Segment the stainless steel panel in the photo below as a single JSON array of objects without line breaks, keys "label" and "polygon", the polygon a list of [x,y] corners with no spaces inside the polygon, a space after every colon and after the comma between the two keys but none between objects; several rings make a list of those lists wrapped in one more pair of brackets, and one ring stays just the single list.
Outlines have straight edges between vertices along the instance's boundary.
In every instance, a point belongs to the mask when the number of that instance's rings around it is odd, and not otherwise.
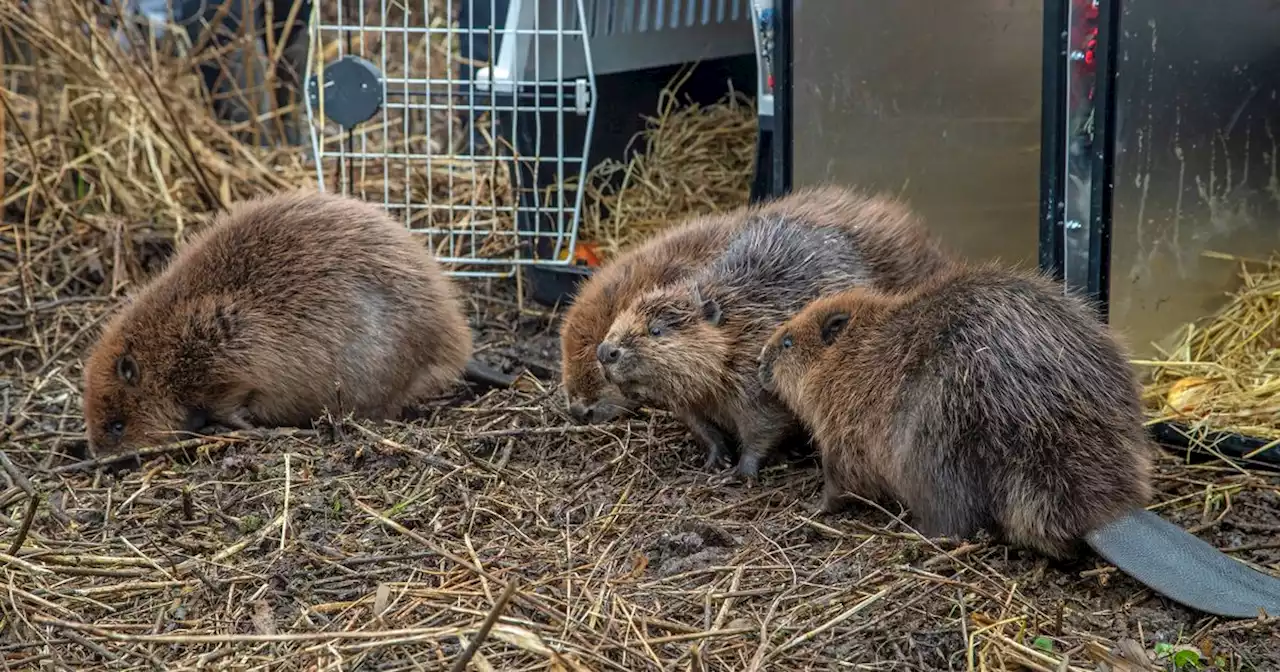
[{"label": "stainless steel panel", "polygon": [[1225,300],[1224,293],[1238,287],[1236,264],[1201,256],[1208,250],[1258,258],[1270,255],[1280,244],[1280,180],[1277,176],[1277,137],[1280,131],[1280,4],[1272,0],[1234,0],[1230,2],[1204,2],[1200,0],[1126,0],[1121,21],[1118,86],[1118,123],[1111,287],[1113,322],[1140,354],[1152,353],[1150,343],[1164,338],[1183,324],[1217,309]]},{"label": "stainless steel panel", "polygon": [[827,180],[902,193],[950,246],[969,257],[1035,264],[1038,239],[1037,203],[1039,166],[1042,3],[1013,0],[971,0],[963,3],[934,0],[797,0],[794,15],[794,182],[798,186]]}]

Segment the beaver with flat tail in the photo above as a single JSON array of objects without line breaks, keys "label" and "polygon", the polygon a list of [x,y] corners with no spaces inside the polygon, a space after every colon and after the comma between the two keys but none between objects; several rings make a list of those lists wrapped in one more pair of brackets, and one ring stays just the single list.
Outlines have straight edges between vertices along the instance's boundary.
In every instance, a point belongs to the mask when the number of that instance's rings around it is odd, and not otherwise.
[{"label": "beaver with flat tail", "polygon": [[759,356],[759,380],[801,418],[818,443],[824,477],[823,511],[843,509],[853,495],[872,500],[897,500],[909,507],[915,527],[927,536],[966,537],[988,528],[1009,542],[1060,559],[1076,554],[1082,541],[1145,585],[1185,605],[1218,615],[1252,618],[1262,608],[1280,614],[1280,581],[1246,568],[1143,508],[1151,497],[1150,475],[1151,443],[1145,433],[1137,383],[1122,348],[1085,302],[1038,274],[982,266],[956,269],[915,290],[896,295],[858,288],[816,299],[773,333]]},{"label": "beaver with flat tail", "polygon": [[[876,218],[898,206],[895,202],[863,197],[861,210],[854,208],[821,212],[822,201],[809,201],[795,210],[756,211],[744,216],[749,222],[738,232],[720,257],[685,281],[644,293],[617,317],[596,352],[606,377],[629,396],[676,412],[707,452],[706,468],[715,467],[729,455],[729,440],[736,439],[740,449],[737,473],[751,479],[784,438],[800,430],[794,414],[758,384],[756,356],[774,328],[817,296],[865,284],[897,290],[945,267],[948,260],[913,217]],[[850,203],[846,196],[837,205]]]},{"label": "beaver with flat tail", "polygon": [[174,432],[194,432],[212,423],[234,427],[307,425],[326,409],[373,419],[394,417],[415,400],[447,390],[474,363],[469,361],[473,339],[454,288],[426,247],[376,205],[337,195],[300,191],[239,203],[185,245],[159,275],[138,290],[106,326],[84,365],[84,414],[89,442],[94,451],[116,452],[171,439]]},{"label": "beaver with flat tail", "polygon": [[929,236],[913,211],[899,200],[832,185],[819,185],[799,189],[786,196],[724,213],[693,218],[666,230],[628,250],[596,271],[582,286],[565,315],[560,333],[562,352],[562,383],[571,417],[582,422],[605,422],[637,409],[642,401],[627,397],[617,386],[605,379],[596,352],[617,316],[643,293],[674,284],[704,268],[723,253],[731,238],[755,217],[781,217],[803,226],[839,226],[862,232],[863,260],[872,275],[886,290],[907,286],[942,267],[945,257],[936,240]]}]

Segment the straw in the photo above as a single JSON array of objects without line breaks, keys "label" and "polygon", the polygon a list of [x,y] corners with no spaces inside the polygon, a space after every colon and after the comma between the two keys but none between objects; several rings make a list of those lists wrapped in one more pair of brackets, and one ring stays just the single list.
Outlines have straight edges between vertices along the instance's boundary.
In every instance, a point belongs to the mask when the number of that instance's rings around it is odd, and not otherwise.
[{"label": "straw", "polygon": [[1195,431],[1233,432],[1267,440],[1280,439],[1280,264],[1277,260],[1257,261],[1222,255],[1212,255],[1239,265],[1240,286],[1216,312],[1181,328],[1171,336],[1172,347],[1160,348],[1160,358],[1136,362],[1149,370],[1150,376],[1144,394],[1156,420],[1173,420],[1189,426]]},{"label": "straw", "polygon": [[656,116],[646,116],[646,129],[632,140],[626,161],[607,160],[597,164],[586,179],[588,200],[583,215],[583,237],[595,243],[605,258],[689,216],[729,210],[747,203],[754,166],[758,122],[751,101],[740,92],[730,90],[718,103],[703,106],[681,98],[681,89],[693,72],[692,66],[682,69],[659,95]]}]

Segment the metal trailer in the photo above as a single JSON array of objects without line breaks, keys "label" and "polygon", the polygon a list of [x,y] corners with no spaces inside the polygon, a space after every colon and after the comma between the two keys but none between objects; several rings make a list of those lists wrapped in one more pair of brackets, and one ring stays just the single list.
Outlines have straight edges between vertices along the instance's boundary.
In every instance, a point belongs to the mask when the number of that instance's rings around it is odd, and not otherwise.
[{"label": "metal trailer", "polygon": [[[1091,296],[1104,318],[1141,348],[1215,308],[1236,280],[1234,265],[1202,258],[1202,252],[1213,251],[1259,256],[1280,250],[1280,190],[1276,181],[1277,151],[1273,122],[1280,117],[1280,75],[1268,64],[1277,57],[1273,37],[1280,24],[1273,2],[1252,1],[1220,6],[1188,1],[1118,0],[1050,0],[1044,4],[1042,172],[1041,176],[1040,267],[1064,281],[1064,288]],[[1280,465],[1280,449],[1254,437],[1220,433],[1201,438],[1227,456],[1260,464]],[[1167,421],[1152,427],[1157,440],[1169,445],[1195,447],[1186,427]]]}]

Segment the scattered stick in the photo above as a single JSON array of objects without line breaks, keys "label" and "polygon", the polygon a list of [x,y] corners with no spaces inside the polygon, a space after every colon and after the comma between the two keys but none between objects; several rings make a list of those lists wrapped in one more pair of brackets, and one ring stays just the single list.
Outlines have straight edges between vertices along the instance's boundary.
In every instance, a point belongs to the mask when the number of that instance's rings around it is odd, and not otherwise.
[{"label": "scattered stick", "polygon": [[291,470],[290,454],[287,451],[284,456],[285,474],[285,484],[283,498],[283,506],[281,530],[279,540],[279,550],[282,554],[286,548],[287,533],[289,526],[289,505],[291,482],[292,477]]},{"label": "scattered stick", "polygon": [[[448,551],[415,532],[406,528],[369,507],[359,500],[353,491],[348,490],[352,502],[367,514],[385,526],[416,541],[436,554],[490,581],[507,586],[509,582],[492,575],[463,557]],[[564,618],[554,610],[540,601],[523,594],[517,594],[512,597],[519,604],[542,614],[560,625],[564,625]]]},{"label": "scattered stick", "polygon": [[766,656],[765,662],[805,642],[809,641],[863,611],[889,594],[890,590],[886,588],[863,599],[852,607],[816,628],[795,637],[783,644]]},{"label": "scattered stick", "polygon": [[32,620],[67,631],[88,633],[111,641],[156,644],[189,644],[311,642],[341,640],[372,640],[399,637],[408,637],[424,635],[447,636],[453,634],[453,630],[446,628],[414,628],[364,631],[358,630],[323,632],[265,634],[233,634],[201,635],[183,634],[161,635],[136,635],[124,633],[88,624],[61,620],[37,614]]},{"label": "scattered stick", "polygon": [[207,445],[220,447],[231,443],[251,441],[260,441],[284,437],[299,438],[316,436],[316,432],[312,430],[289,428],[278,428],[274,429],[240,430],[217,435],[202,436],[162,445],[143,448],[115,455],[108,455],[60,466],[50,470],[54,473],[65,473],[90,470],[130,460],[140,460],[158,455],[167,454]]},{"label": "scattered stick", "polygon": [[8,552],[10,556],[16,556],[21,548],[30,530],[35,518],[40,499],[39,494],[33,494],[28,497],[28,504],[25,513],[15,537],[10,544]]},{"label": "scattered stick", "polygon": [[507,603],[516,591],[517,585],[516,580],[511,580],[496,601],[492,609],[482,623],[477,633],[472,639],[464,651],[459,655],[450,668],[450,672],[462,672],[474,656],[494,625],[498,620]]},{"label": "scattered stick", "polygon": [[0,450],[0,465],[12,481],[14,485],[22,489],[28,497],[34,498],[37,494],[35,489],[30,482],[25,476],[12,462],[4,450]]}]

